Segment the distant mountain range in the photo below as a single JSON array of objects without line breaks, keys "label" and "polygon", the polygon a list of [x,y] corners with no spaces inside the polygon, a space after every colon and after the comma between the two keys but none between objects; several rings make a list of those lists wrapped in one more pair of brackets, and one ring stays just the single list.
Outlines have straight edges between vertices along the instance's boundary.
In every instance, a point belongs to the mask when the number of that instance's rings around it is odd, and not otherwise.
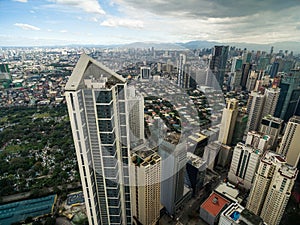
[{"label": "distant mountain range", "polygon": [[[260,50],[269,52],[272,46],[274,46],[274,52],[279,52],[279,50],[284,50],[292,51],[295,53],[300,53],[300,42],[279,42],[267,44],[241,43],[226,43],[210,41],[188,41],[190,42],[168,43],[146,42],[137,42],[126,44],[122,44],[100,45],[81,44],[59,45],[49,45],[43,47],[83,47],[106,48],[150,48],[154,47],[157,50],[179,50],[188,49],[193,50],[191,49],[211,48],[215,45],[225,45],[234,46],[242,49],[247,48],[247,50]],[[1,48],[11,48],[9,47],[3,47]],[[15,47],[21,47],[20,45]]]},{"label": "distant mountain range", "polygon": [[274,46],[274,52],[278,52],[280,50],[284,50],[282,51],[288,50],[289,52],[292,51],[295,53],[300,53],[300,42],[279,42],[267,44],[263,44],[243,43],[223,43],[219,42],[201,41],[189,41],[191,42],[179,43],[159,43],[141,42],[137,42],[128,44],[120,45],[116,45],[113,47],[130,48],[149,48],[153,47],[156,49],[192,49],[211,48],[215,45],[225,45],[234,46],[242,49],[247,48],[247,50],[261,50],[269,52],[272,46]]}]

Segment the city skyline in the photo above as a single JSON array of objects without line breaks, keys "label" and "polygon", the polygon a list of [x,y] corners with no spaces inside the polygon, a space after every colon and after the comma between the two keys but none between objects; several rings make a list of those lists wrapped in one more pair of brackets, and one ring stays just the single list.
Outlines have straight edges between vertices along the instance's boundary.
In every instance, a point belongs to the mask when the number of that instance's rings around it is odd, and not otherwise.
[{"label": "city skyline", "polygon": [[300,29],[300,22],[298,16],[300,5],[295,1],[291,0],[282,2],[277,0],[242,2],[228,1],[224,2],[216,1],[195,1],[181,2],[176,0],[168,1],[161,0],[148,2],[115,0],[114,1],[82,0],[5,0],[0,3],[1,12],[0,23],[2,30],[0,34],[1,39],[0,46],[32,46],[78,44],[93,44],[97,45],[120,44],[136,42],[185,42],[196,40],[214,41],[228,43],[232,42],[239,43],[243,42],[261,44],[290,41],[295,42],[299,41]]}]

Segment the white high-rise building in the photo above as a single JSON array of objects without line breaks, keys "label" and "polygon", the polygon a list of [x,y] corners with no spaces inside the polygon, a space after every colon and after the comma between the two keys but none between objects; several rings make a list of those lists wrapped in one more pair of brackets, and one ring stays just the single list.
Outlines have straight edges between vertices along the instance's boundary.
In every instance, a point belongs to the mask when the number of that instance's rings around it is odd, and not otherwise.
[{"label": "white high-rise building", "polygon": [[266,152],[262,158],[258,169],[255,175],[253,186],[250,192],[249,198],[246,207],[251,211],[257,215],[260,215],[263,220],[268,224],[272,224],[277,225],[279,224],[290,196],[298,172],[296,168],[294,168],[287,164],[285,160],[279,155],[273,152]]},{"label": "white high-rise building", "polygon": [[267,115],[269,115],[273,116],[275,112],[276,107],[278,100],[280,92],[280,88],[276,87],[275,88],[271,87],[272,88],[265,89],[265,101],[263,111],[261,116],[263,117]]},{"label": "white high-rise building", "polygon": [[189,88],[190,82],[189,65],[187,63],[187,58],[186,54],[180,54],[179,57],[179,59],[177,63],[177,68],[178,72],[177,79],[177,85],[182,88]]},{"label": "white high-rise building", "polygon": [[254,90],[256,83],[256,82],[258,78],[258,72],[254,71],[251,71],[248,77],[246,85],[246,88],[249,92]]},{"label": "white high-rise building", "polygon": [[261,133],[259,133],[255,131],[251,131],[249,132],[248,132],[245,143],[256,149],[258,149],[263,152],[270,148],[270,137]]},{"label": "white high-rise building", "polygon": [[141,140],[144,140],[145,136],[144,131],[144,98],[138,93],[136,91],[134,87],[128,87],[127,92],[128,99],[127,100],[128,104],[129,120],[129,125],[130,131],[129,129],[130,135],[130,142],[134,144]]},{"label": "white high-rise building", "polygon": [[251,131],[255,131],[258,129],[260,122],[265,100],[265,96],[259,92],[252,91],[250,95],[249,96],[247,107],[248,119],[247,125],[246,132]]},{"label": "white high-rise building", "polygon": [[218,225],[237,225],[241,224],[248,225],[266,225],[262,219],[258,216],[254,214],[250,211],[242,206],[238,203],[237,202],[233,202],[221,213],[220,218]]},{"label": "white high-rise building", "polygon": [[130,133],[128,105],[127,81],[121,76],[112,71],[87,55],[82,54],[66,86],[65,92],[75,148],[78,163],[88,220],[90,225],[117,225],[132,224],[130,187],[129,178],[130,164],[129,160],[130,154]]},{"label": "white high-rise building", "polygon": [[227,99],[226,108],[223,109],[222,119],[221,121],[220,130],[219,134],[218,141],[226,145],[230,145],[231,143],[232,138],[238,112],[238,100],[234,99]]},{"label": "white high-rise building", "polygon": [[235,184],[239,187],[245,188],[245,189],[249,190],[251,187],[255,173],[259,163],[262,152],[263,151],[261,151],[250,146],[242,143],[238,143],[235,147],[233,153],[232,162],[231,160],[230,170],[228,174],[228,178],[230,182]]},{"label": "white high-rise building", "polygon": [[270,115],[266,115],[268,116],[263,117],[261,123],[259,131],[269,136],[270,138],[270,143],[271,149],[275,149],[277,145],[279,135],[283,125],[283,120],[279,118],[274,117]]},{"label": "white high-rise building", "polygon": [[297,167],[299,161],[300,153],[299,147],[300,145],[300,116],[294,116],[290,118],[284,133],[281,144],[280,143],[279,153],[287,157],[286,158],[287,163],[295,167]]},{"label": "white high-rise building", "polygon": [[161,203],[160,202],[160,193],[161,171],[161,157],[154,151],[143,144],[132,150],[131,163],[132,163],[130,176],[131,182],[131,200],[132,208],[133,224],[153,225],[157,224],[160,214]]}]

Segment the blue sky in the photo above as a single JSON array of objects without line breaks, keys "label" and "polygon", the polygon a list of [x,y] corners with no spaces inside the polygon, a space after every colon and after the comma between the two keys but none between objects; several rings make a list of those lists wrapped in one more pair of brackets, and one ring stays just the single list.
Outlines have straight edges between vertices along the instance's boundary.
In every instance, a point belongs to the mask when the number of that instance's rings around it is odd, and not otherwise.
[{"label": "blue sky", "polygon": [[133,0],[56,0],[0,0],[0,46],[23,45],[86,44],[110,44],[129,43],[138,41],[153,42],[184,42],[192,40],[201,40],[231,42],[266,43],[281,41],[300,41],[300,19],[298,15],[300,10],[300,4],[298,0],[266,0],[262,1],[258,0],[225,0]]}]

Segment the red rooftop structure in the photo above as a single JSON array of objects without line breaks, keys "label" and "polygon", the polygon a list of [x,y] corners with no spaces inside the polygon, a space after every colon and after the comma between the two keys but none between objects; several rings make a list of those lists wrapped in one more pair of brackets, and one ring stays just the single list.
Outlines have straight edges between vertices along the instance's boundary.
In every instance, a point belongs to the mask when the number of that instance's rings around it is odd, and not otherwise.
[{"label": "red rooftop structure", "polygon": [[230,202],[220,195],[216,194],[218,193],[213,192],[204,202],[201,206],[200,209],[200,217],[206,222],[211,225],[212,225],[218,220],[221,213],[230,203]]}]

